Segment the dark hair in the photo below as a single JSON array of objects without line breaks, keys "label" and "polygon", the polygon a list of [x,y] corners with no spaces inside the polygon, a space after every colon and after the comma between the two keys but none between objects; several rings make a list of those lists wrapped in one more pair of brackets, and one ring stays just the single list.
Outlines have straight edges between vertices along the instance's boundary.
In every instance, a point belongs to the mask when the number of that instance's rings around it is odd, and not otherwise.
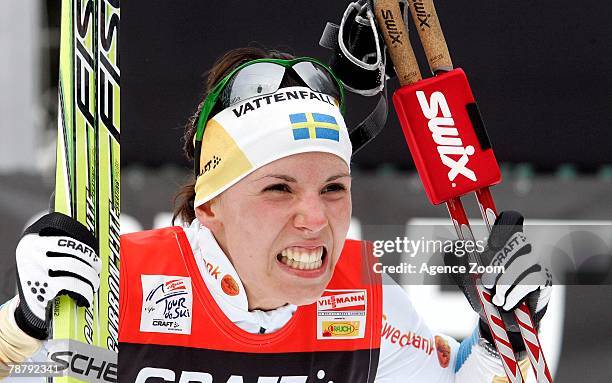
[{"label": "dark hair", "polygon": [[[207,73],[207,78],[205,84],[205,91],[195,112],[189,118],[184,128],[183,140],[183,153],[189,161],[200,160],[194,158],[193,140],[197,129],[197,121],[206,97],[216,84],[234,69],[245,62],[262,58],[291,59],[295,57],[291,54],[275,50],[271,50],[260,47],[247,47],[230,50],[217,60],[212,67]],[[174,198],[174,202],[173,223],[178,218],[184,222],[190,222],[195,219],[194,205],[195,195],[195,177],[192,175],[189,182],[179,188]]]}]

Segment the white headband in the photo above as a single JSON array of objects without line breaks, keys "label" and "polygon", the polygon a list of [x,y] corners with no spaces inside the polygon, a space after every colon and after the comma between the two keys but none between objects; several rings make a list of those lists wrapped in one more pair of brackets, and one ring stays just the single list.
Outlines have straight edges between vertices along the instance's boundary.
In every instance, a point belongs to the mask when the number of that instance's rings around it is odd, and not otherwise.
[{"label": "white headband", "polygon": [[197,178],[195,188],[196,194],[194,207],[198,207],[221,193],[253,171],[275,160],[295,154],[307,152],[324,152],[334,154],[343,159],[350,168],[352,148],[345,122],[335,99],[327,95],[315,92],[305,87],[280,88],[275,94],[249,99],[225,109],[210,119],[207,123],[203,137],[200,159],[200,173]]}]

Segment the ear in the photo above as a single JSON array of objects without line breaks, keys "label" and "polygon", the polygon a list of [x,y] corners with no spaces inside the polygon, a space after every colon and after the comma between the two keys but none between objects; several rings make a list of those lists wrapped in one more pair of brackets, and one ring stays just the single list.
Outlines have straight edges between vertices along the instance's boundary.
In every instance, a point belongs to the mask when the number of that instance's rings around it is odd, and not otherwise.
[{"label": "ear", "polygon": [[218,203],[216,197],[212,200],[207,202],[200,206],[195,209],[195,214],[201,225],[202,225],[213,231],[217,230],[221,224],[219,217],[216,211]]}]

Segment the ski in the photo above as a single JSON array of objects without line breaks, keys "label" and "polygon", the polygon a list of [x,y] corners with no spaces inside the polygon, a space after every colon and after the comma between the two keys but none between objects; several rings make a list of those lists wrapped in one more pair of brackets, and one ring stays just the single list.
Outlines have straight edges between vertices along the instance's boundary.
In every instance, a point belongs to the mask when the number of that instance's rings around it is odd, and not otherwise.
[{"label": "ski", "polygon": [[119,45],[120,0],[101,0],[99,12],[98,33],[98,45],[99,49],[98,62],[98,160],[100,164],[98,175],[99,197],[99,232],[100,254],[103,264],[101,275],[100,302],[100,312],[99,316],[101,323],[99,345],[118,353],[119,305],[119,283],[120,187],[120,63]]},{"label": "ski", "polygon": [[61,30],[58,129],[55,199],[55,210],[71,216],[86,225],[97,238],[102,265],[100,290],[94,298],[94,304],[89,308],[78,308],[71,298],[64,296],[55,299],[52,317],[52,338],[48,346],[49,360],[58,364],[64,376],[52,378],[52,382],[116,382],[116,361],[118,326],[119,186],[119,55],[118,42],[120,9],[118,0],[61,0]]}]

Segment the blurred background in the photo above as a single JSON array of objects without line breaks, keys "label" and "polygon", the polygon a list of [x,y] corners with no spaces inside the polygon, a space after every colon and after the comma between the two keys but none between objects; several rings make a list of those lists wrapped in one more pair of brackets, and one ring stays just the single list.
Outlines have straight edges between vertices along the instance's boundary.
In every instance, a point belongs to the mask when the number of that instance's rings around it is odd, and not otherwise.
[{"label": "blurred background", "polygon": [[[612,25],[607,20],[612,4],[598,1],[542,1],[529,3],[475,0],[436,2],[453,61],[467,72],[503,173],[504,182],[492,189],[499,209],[518,209],[533,223],[611,226],[612,222],[612,109],[610,97],[612,78],[605,69],[612,57],[609,41]],[[122,95],[122,232],[170,225],[174,191],[189,178],[191,165],[181,155],[182,126],[201,98],[205,71],[228,49],[255,44],[327,60],[330,52],[317,45],[326,21],[338,22],[348,2],[269,0],[265,2],[213,1],[200,2],[177,0],[171,2],[132,0],[122,3],[121,46]],[[24,226],[47,209],[54,182],[59,36],[59,1],[5,0],[0,15],[0,295],[1,303],[15,294],[14,250]],[[354,234],[371,239],[374,229],[383,226],[399,235],[410,233],[411,225],[424,222],[447,223],[446,208],[428,204],[393,110],[384,131],[353,159]],[[558,286],[542,329],[548,359],[556,370],[557,382],[606,382],[612,379],[609,361],[612,356],[612,287],[608,286]],[[460,338],[470,333],[471,312],[458,291],[432,286],[407,286],[421,313],[432,326]],[[376,100],[350,95],[347,118],[349,125],[360,122]],[[598,248],[579,234],[569,242],[586,253],[595,251],[611,258],[611,247]],[[467,206],[474,218],[480,215],[471,197]],[[420,48],[413,40],[422,69],[427,67]],[[389,81],[389,95],[396,87],[396,80]],[[602,239],[609,246],[611,236]]]}]

